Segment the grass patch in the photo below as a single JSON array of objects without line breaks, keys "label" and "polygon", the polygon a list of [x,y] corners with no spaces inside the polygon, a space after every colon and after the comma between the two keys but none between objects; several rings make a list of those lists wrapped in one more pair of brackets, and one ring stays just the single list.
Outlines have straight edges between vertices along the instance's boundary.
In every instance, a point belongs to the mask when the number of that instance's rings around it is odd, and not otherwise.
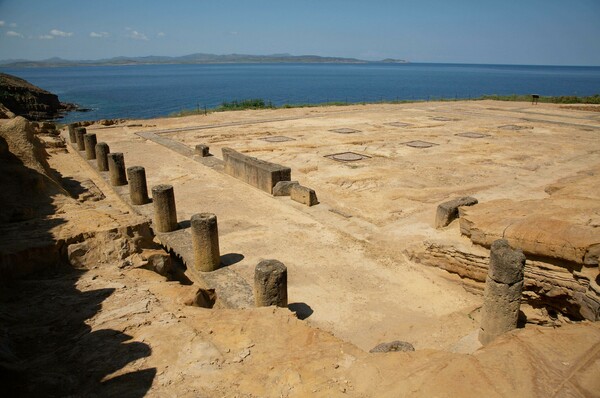
[{"label": "grass patch", "polygon": [[[538,102],[543,103],[568,104],[600,104],[600,95],[598,94],[592,96],[585,96],[581,97],[577,96],[540,96]],[[528,102],[532,101],[532,95],[510,95],[506,96],[494,95],[485,95],[478,99],[486,100],[509,101],[521,101]]]},{"label": "grass patch", "polygon": [[[228,102],[222,102],[217,108],[201,108],[184,110],[170,114],[169,117],[178,117],[212,113],[213,112],[248,110],[267,109],[311,108],[316,107],[361,105],[374,104],[398,104],[415,103],[433,101],[466,101],[489,100],[503,101],[526,102],[532,102],[532,95],[515,95],[484,95],[480,97],[472,98],[457,98],[429,97],[428,99],[412,100],[385,100],[369,102],[358,102],[334,101],[319,103],[288,103],[278,106],[274,105],[271,101],[266,101],[263,99],[255,99],[235,100]],[[568,104],[600,104],[600,94],[590,96],[540,96],[538,102],[543,103]]]}]

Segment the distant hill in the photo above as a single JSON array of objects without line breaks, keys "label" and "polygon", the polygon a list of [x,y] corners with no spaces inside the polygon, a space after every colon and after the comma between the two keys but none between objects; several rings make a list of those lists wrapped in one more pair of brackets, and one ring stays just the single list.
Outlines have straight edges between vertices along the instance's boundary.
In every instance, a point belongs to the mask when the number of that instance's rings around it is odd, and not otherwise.
[{"label": "distant hill", "polygon": [[328,63],[349,64],[386,63],[409,63],[405,60],[389,59],[381,61],[369,61],[353,58],[331,57],[324,57],[313,55],[304,55],[296,56],[288,54],[257,55],[237,54],[219,55],[213,54],[197,53],[178,57],[158,56],[132,57],[116,57],[107,59],[93,60],[67,60],[59,58],[52,58],[40,61],[18,60],[8,60],[0,61],[0,66],[13,68],[36,67],[93,66],[124,65],[163,64],[221,64],[244,63]]}]

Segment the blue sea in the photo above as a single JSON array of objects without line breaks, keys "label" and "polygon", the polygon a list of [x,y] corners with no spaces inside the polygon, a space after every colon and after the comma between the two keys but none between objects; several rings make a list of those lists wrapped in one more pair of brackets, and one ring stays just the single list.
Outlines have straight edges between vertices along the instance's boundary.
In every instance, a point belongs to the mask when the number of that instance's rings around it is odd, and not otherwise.
[{"label": "blue sea", "polygon": [[117,118],[148,118],[168,115],[185,109],[212,108],[226,101],[261,98],[275,105],[339,101],[351,103],[389,100],[432,100],[442,98],[472,98],[484,95],[539,94],[545,96],[576,95],[581,96],[600,94],[600,67],[535,66],[445,64],[412,64],[231,64],[197,65],[158,65],[1,69],[0,71],[15,75],[58,95],[62,102],[72,102],[93,110],[85,113],[74,112],[63,118],[64,122]]}]

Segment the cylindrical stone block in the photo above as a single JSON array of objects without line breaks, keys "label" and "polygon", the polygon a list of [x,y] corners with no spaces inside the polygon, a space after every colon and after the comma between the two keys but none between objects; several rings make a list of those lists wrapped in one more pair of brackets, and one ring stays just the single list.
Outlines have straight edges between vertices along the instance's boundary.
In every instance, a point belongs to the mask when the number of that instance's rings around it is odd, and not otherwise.
[{"label": "cylindrical stone block", "polygon": [[194,256],[194,266],[197,271],[208,272],[218,269],[220,265],[220,255],[218,233],[217,219],[216,215],[208,213],[202,213],[191,216],[192,245]]},{"label": "cylindrical stone block", "polygon": [[96,159],[95,147],[97,142],[96,135],[97,134],[91,133],[86,133],[83,138],[84,138],[84,143],[86,155],[86,160],[91,160]]},{"label": "cylindrical stone block", "polygon": [[481,327],[479,333],[479,340],[484,346],[499,336],[516,328],[520,306],[524,275],[525,257],[520,249],[512,249],[506,240],[497,240],[491,244],[490,261],[484,294],[484,302],[482,312]]},{"label": "cylindrical stone block", "polygon": [[116,186],[121,186],[127,184],[126,171],[125,166],[124,157],[123,153],[108,153],[108,165],[110,181],[111,185]]},{"label": "cylindrical stone block", "polygon": [[255,305],[258,307],[275,305],[281,307],[287,307],[288,303],[287,286],[287,269],[284,264],[276,260],[263,260],[256,266],[254,280],[254,289]]},{"label": "cylindrical stone block", "polygon": [[69,124],[67,127],[69,135],[69,139],[71,143],[76,143],[77,141],[75,127],[76,129],[75,124]]},{"label": "cylindrical stone block", "polygon": [[152,196],[154,207],[154,214],[153,227],[156,232],[170,232],[177,229],[177,219],[173,186],[165,184],[152,187]]},{"label": "cylindrical stone block", "polygon": [[75,133],[76,131],[76,142],[78,151],[84,151],[85,149],[84,136],[87,132],[85,128],[83,127],[78,127],[80,128],[76,128]]},{"label": "cylindrical stone block", "polygon": [[201,144],[199,144],[195,146],[195,154],[201,157],[205,157],[209,156],[209,148],[207,145]]},{"label": "cylindrical stone block", "polygon": [[146,176],[144,167],[138,166],[135,166],[127,168],[127,175],[129,186],[130,192],[130,196],[131,200],[134,205],[141,205],[149,203],[148,193],[146,180]]},{"label": "cylindrical stone block", "polygon": [[98,171],[108,171],[108,155],[110,151],[108,144],[103,142],[96,144],[95,149]]}]

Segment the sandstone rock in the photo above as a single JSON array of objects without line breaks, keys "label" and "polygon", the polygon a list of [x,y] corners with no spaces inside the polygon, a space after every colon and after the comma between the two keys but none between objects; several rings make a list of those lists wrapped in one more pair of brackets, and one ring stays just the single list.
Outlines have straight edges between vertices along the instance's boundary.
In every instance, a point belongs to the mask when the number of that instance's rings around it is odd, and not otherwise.
[{"label": "sandstone rock", "polygon": [[291,194],[291,190],[294,185],[299,185],[298,181],[280,181],[274,186],[273,191],[273,196],[290,196]]},{"label": "sandstone rock", "polygon": [[163,251],[155,250],[150,254],[147,252],[142,253],[142,258],[146,257],[147,264],[144,268],[151,270],[163,276],[166,276],[170,274],[172,270],[172,262],[171,258],[169,254]]},{"label": "sandstone rock", "polygon": [[67,255],[68,261],[73,267],[78,268],[85,268],[86,264],[86,257],[90,249],[89,245],[85,242],[78,243],[72,244],[67,247]]},{"label": "sandstone rock", "polygon": [[192,296],[185,300],[185,305],[194,306],[204,308],[213,308],[216,302],[217,298],[216,294],[215,289],[205,289],[199,288]]},{"label": "sandstone rock", "polygon": [[415,351],[413,345],[407,342],[401,341],[391,341],[393,342],[379,344],[368,352],[373,353],[397,352],[408,352]]}]

